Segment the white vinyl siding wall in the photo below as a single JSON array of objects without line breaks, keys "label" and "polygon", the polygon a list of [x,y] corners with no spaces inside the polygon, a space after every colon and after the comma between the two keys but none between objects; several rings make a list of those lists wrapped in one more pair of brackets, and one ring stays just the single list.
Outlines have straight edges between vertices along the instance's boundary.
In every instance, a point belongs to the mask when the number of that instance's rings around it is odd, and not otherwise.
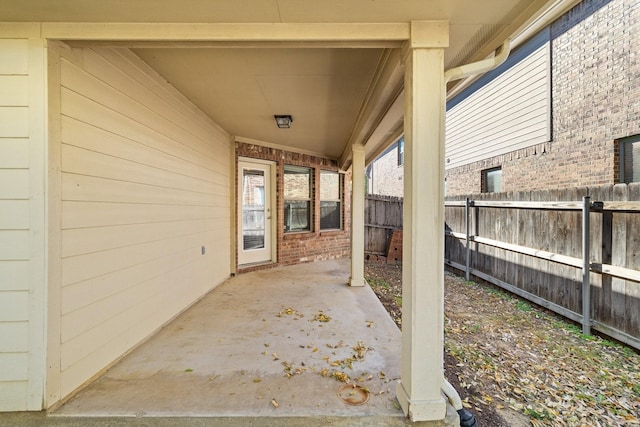
[{"label": "white vinyl siding wall", "polygon": [[41,39],[28,38],[38,33],[36,28],[30,24],[10,26],[0,24],[0,411],[38,410],[42,408],[44,381],[44,331],[43,327],[44,305],[44,146],[44,48]]},{"label": "white vinyl siding wall", "polygon": [[447,111],[446,122],[446,168],[449,169],[496,156],[550,140],[550,79],[549,44],[547,41],[521,61],[507,70]]},{"label": "white vinyl siding wall", "polygon": [[84,49],[66,52],[60,61],[60,219],[60,349],[59,397],[65,397],[230,275],[230,261],[230,243],[230,169],[231,148],[229,136],[127,49]]}]

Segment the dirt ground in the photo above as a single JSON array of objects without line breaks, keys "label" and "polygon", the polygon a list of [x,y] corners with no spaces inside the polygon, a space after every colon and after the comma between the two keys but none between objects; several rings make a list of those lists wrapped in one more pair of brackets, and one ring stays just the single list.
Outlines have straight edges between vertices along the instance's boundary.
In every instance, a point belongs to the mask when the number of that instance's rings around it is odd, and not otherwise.
[{"label": "dirt ground", "polygon": [[[446,272],[445,280],[445,375],[459,392],[464,404],[475,416],[480,426],[503,427],[538,426],[640,426],[640,355],[629,348],[599,337],[583,335],[578,327],[491,286],[464,281],[462,277]],[[402,280],[401,265],[367,262],[365,275],[370,285],[397,324],[401,327]]]}]

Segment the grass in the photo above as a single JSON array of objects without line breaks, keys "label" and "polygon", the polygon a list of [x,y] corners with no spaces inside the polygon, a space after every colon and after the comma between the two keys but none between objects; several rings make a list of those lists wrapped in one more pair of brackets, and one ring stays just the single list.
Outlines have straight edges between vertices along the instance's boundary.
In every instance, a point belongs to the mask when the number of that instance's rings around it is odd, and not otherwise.
[{"label": "grass", "polygon": [[519,300],[518,302],[517,300],[516,306],[518,309],[524,312],[531,312],[533,309],[531,305],[525,301]]},{"label": "grass", "polygon": [[393,286],[384,280],[377,278],[366,278],[367,281],[371,287],[379,287],[387,289],[389,289]]}]

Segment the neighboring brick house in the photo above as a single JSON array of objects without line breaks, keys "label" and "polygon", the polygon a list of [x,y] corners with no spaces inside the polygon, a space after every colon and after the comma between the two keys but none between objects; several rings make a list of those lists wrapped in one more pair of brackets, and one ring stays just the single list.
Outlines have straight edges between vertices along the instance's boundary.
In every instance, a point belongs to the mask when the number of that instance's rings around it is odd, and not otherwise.
[{"label": "neighboring brick house", "polygon": [[367,194],[399,197],[403,197],[404,158],[404,139],[402,136],[399,140],[392,144],[373,161],[366,169],[367,183]]},{"label": "neighboring brick house", "polygon": [[449,101],[447,108],[446,158],[445,172],[446,194],[453,195],[499,191],[520,191],[640,181],[640,2],[633,0],[585,0],[513,51],[507,61],[497,69],[484,75]]}]

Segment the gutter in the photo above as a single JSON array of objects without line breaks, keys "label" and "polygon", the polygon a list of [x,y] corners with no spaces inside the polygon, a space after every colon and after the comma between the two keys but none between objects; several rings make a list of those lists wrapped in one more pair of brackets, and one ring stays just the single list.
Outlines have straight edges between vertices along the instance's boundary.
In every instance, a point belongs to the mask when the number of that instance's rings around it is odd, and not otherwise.
[{"label": "gutter", "polygon": [[485,73],[499,66],[505,62],[510,52],[511,40],[507,39],[496,51],[494,57],[456,67],[450,69],[444,72],[445,85],[451,81],[459,80],[473,75]]},{"label": "gutter", "polygon": [[[543,13],[523,28],[513,34],[511,40],[511,49],[514,49],[524,42],[533,35],[556,20],[572,8],[578,4],[582,0],[552,0],[548,2],[548,6]],[[450,88],[447,94],[447,101],[455,96],[475,80],[473,75],[462,77],[467,79],[457,84]],[[460,79],[452,79],[452,81]]]}]

